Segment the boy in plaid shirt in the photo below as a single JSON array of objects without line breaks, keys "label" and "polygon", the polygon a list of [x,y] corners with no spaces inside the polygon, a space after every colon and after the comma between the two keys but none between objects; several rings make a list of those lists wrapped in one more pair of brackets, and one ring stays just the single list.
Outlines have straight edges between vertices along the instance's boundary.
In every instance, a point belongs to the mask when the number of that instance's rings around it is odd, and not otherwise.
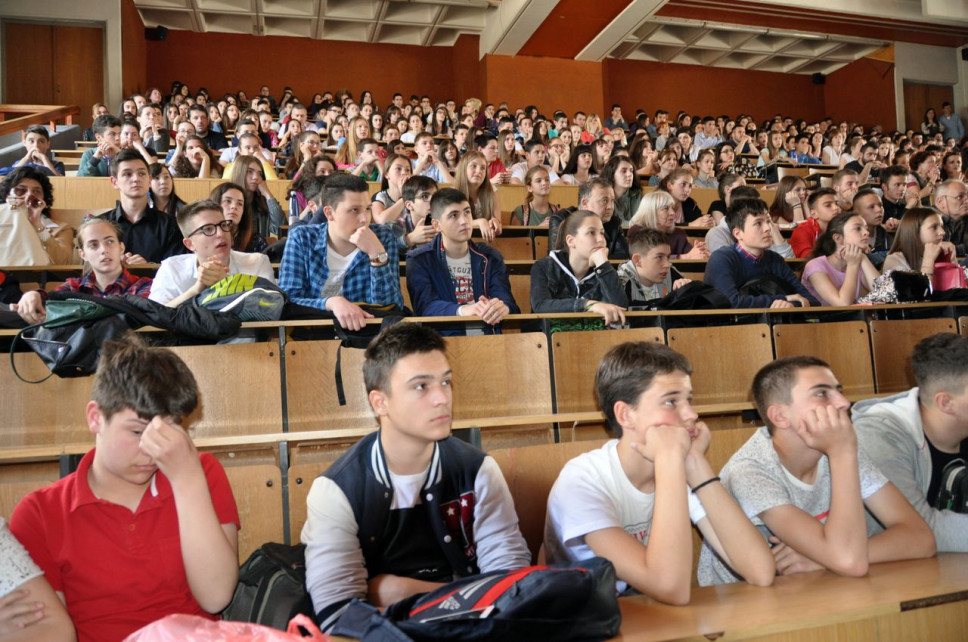
[{"label": "boy in plaid shirt", "polygon": [[359,331],[371,315],[358,305],[362,303],[403,306],[397,262],[389,259],[399,255],[398,242],[392,226],[371,224],[368,184],[360,177],[351,175],[336,175],[329,178],[314,201],[317,209],[321,209],[326,218],[326,223],[294,227],[290,232],[279,271],[279,284],[294,303],[332,312],[343,328]]}]

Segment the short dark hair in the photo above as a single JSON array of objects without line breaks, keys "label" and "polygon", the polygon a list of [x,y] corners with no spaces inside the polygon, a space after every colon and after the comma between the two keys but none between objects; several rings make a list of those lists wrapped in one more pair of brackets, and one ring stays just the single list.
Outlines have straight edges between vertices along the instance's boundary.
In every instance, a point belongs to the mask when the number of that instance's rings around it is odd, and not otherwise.
[{"label": "short dark hair", "polygon": [[923,339],[915,346],[911,359],[921,403],[928,404],[935,393],[943,390],[958,395],[964,390],[968,371],[968,338],[954,333],[939,333]]},{"label": "short dark hair", "polygon": [[769,363],[758,371],[753,380],[751,394],[758,413],[772,435],[774,428],[767,415],[768,408],[775,403],[789,404],[792,398],[791,393],[796,381],[797,374],[800,370],[813,367],[829,368],[829,364],[818,358],[804,355],[779,358]]},{"label": "short dark hair", "polygon": [[883,169],[882,169],[879,175],[882,184],[887,182],[891,177],[898,176],[906,179],[907,175],[910,173],[910,169],[901,165],[892,165]]},{"label": "short dark hair", "polygon": [[[209,198],[197,200],[187,204],[180,208],[176,216],[176,221],[182,233],[186,238],[193,230],[188,226],[191,219],[201,212],[210,210],[222,213],[221,204]],[[244,195],[244,191],[240,186],[230,183],[224,183],[224,185],[228,185],[235,189],[239,189]],[[230,189],[227,186],[224,190]]]},{"label": "short dark hair", "polygon": [[103,134],[105,130],[115,127],[121,127],[121,121],[118,117],[111,114],[104,114],[95,118],[92,124],[92,131],[96,134]]},{"label": "short dark hair", "polygon": [[476,137],[474,142],[476,147],[479,149],[485,148],[492,140],[496,141],[497,137],[492,134],[488,133],[484,133]]},{"label": "short dark hair", "polygon": [[415,200],[418,193],[422,191],[426,191],[437,187],[436,181],[428,176],[419,175],[415,175],[408,178],[404,183],[401,189],[401,197],[405,202],[409,201],[411,202]]},{"label": "short dark hair", "polygon": [[663,344],[651,342],[626,342],[611,348],[605,355],[599,365],[595,380],[596,393],[600,407],[605,415],[607,428],[613,436],[622,437],[623,429],[615,417],[614,410],[615,403],[621,401],[631,405],[636,404],[641,394],[647,390],[657,375],[681,372],[690,376],[693,368],[686,357]]},{"label": "short dark hair", "polygon": [[48,129],[43,125],[36,124],[30,126],[26,128],[25,132],[25,136],[28,134],[39,134],[44,138],[49,141],[50,139],[50,135]]},{"label": "short dark hair", "polygon": [[120,150],[118,154],[110,161],[110,170],[111,176],[117,178],[120,164],[124,162],[133,161],[138,161],[144,164],[146,168],[149,168],[149,164],[140,153],[135,149],[128,148]]},{"label": "short dark hair", "polygon": [[671,246],[671,242],[668,235],[658,230],[642,225],[634,225],[628,230],[627,239],[630,254],[647,254],[650,250],[659,245],[666,244]]},{"label": "short dark hair", "polygon": [[380,332],[369,345],[364,353],[363,375],[366,391],[378,390],[388,392],[390,374],[397,361],[410,355],[439,351],[446,354],[446,346],[443,338],[435,330],[417,323],[400,322]]},{"label": "short dark hair", "polygon": [[175,353],[166,348],[148,347],[131,331],[116,340],[106,341],[102,346],[97,369],[94,378],[91,399],[97,403],[105,419],[109,419],[116,413],[125,409],[132,409],[141,419],[148,420],[156,416],[170,416],[179,421],[191,414],[198,405],[199,391],[197,383],[190,369]]},{"label": "short dark hair", "polygon": [[188,111],[189,118],[192,112],[202,112],[208,118],[208,112],[206,107],[202,105],[196,103],[190,107]]},{"label": "short dark hair", "polygon": [[328,178],[319,194],[319,205],[322,207],[328,206],[335,209],[343,199],[345,192],[368,192],[368,186],[366,182],[362,177],[349,174],[334,174]]},{"label": "short dark hair", "polygon": [[810,194],[807,199],[807,204],[808,210],[813,210],[820,198],[824,196],[832,196],[836,197],[836,192],[831,188],[820,188]]},{"label": "short dark hair", "polygon": [[726,217],[729,228],[731,231],[744,228],[747,217],[763,214],[768,214],[769,210],[765,202],[759,198],[743,198],[732,200],[727,210]]},{"label": "short dark hair", "polygon": [[463,202],[469,202],[468,196],[461,191],[454,188],[444,188],[437,191],[431,199],[430,204],[432,217],[438,221],[446,207],[450,205],[459,204]]}]

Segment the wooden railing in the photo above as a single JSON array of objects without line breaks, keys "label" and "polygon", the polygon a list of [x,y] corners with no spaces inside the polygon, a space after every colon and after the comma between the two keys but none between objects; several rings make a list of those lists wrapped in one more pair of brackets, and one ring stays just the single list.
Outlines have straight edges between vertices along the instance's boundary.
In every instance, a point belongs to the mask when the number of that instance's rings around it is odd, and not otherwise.
[{"label": "wooden railing", "polygon": [[34,105],[12,104],[0,104],[0,136],[23,130],[30,125],[39,124],[47,124],[50,130],[54,131],[59,121],[63,121],[67,125],[73,124],[73,117],[80,114],[80,108],[76,105]]}]

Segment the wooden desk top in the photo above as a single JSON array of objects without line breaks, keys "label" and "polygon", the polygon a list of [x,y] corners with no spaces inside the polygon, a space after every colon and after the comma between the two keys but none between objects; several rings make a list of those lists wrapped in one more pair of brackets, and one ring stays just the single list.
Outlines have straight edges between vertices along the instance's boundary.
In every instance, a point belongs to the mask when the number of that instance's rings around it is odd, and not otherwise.
[{"label": "wooden desk top", "polygon": [[861,578],[844,577],[825,571],[777,578],[773,587],[760,588],[743,583],[694,589],[690,605],[682,607],[664,605],[645,597],[631,597],[619,599],[623,616],[622,631],[617,640],[649,641],[723,638],[734,640],[798,631],[804,629],[889,615],[949,602],[968,600],[968,554],[947,553],[928,560],[916,560],[873,565],[868,576]]}]

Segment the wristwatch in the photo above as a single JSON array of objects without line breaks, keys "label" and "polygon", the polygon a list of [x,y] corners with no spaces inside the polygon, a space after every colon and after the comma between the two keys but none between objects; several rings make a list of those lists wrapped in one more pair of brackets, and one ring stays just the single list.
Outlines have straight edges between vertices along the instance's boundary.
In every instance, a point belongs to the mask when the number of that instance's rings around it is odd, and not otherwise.
[{"label": "wristwatch", "polygon": [[375,258],[371,257],[370,262],[371,266],[376,267],[382,267],[388,264],[389,260],[389,257],[386,251],[379,253]]}]

